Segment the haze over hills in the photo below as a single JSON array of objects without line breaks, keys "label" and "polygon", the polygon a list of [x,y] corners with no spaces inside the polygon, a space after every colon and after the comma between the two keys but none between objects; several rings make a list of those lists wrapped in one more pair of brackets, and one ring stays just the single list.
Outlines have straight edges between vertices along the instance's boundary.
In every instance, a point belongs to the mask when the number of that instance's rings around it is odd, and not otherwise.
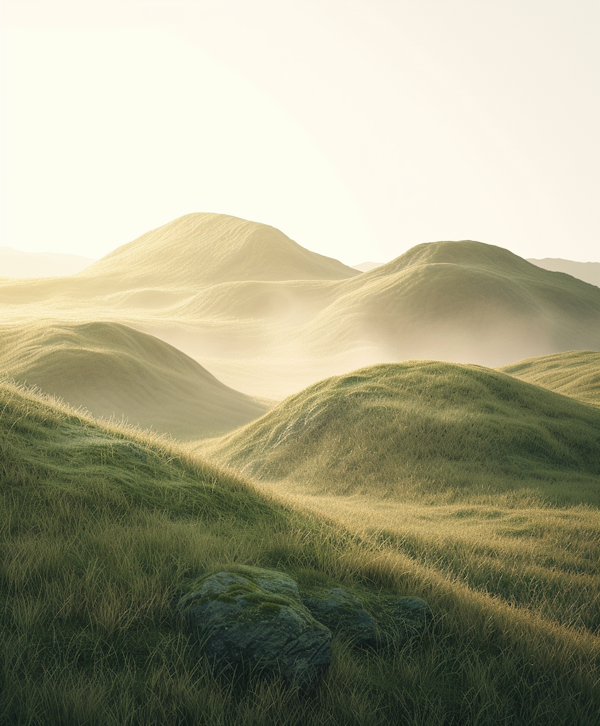
[{"label": "haze over hills", "polygon": [[385,263],[373,262],[367,261],[353,266],[353,268],[362,272],[366,272],[376,268],[380,266]]},{"label": "haze over hills", "polygon": [[590,404],[600,406],[600,352],[594,351],[571,351],[564,353],[560,353],[521,361],[499,369],[522,380],[530,382]]},{"label": "haze over hills", "polygon": [[79,274],[66,278],[0,282],[0,303],[5,321],[24,322],[44,316],[74,321],[80,316],[123,323],[172,344],[215,373],[224,383],[251,395],[280,399],[320,379],[368,365],[412,359],[433,359],[501,366],[521,359],[575,349],[600,349],[600,289],[572,277],[542,269],[501,248],[473,241],[422,243],[390,262],[363,273],[304,249],[273,228],[218,214],[191,214],[159,228],[118,249]]},{"label": "haze over hills", "polygon": [[399,364],[381,365],[326,379],[285,400],[262,418],[216,440],[201,444],[199,449],[213,458],[257,479],[286,482],[288,487],[312,494],[355,494],[408,500],[430,496],[438,503],[464,496],[473,498],[514,490],[529,490],[551,501],[600,503],[600,410],[487,368],[430,361],[418,361]]},{"label": "haze over hills", "polygon": [[125,419],[128,423],[186,440],[223,433],[262,415],[268,408],[265,403],[251,398],[224,385],[196,362],[175,348],[149,335],[116,323],[97,322],[73,323],[43,321],[45,322],[0,326],[0,375],[40,389],[45,393],[60,397],[74,407],[82,406],[96,417]]},{"label": "haze over hills", "polygon": [[19,278],[49,277],[70,275],[80,272],[94,262],[94,259],[76,255],[53,253],[30,253],[21,251],[8,247],[0,247],[0,277]]},{"label": "haze over hills", "polygon": [[414,358],[429,358],[494,365],[515,360],[524,349],[544,353],[577,348],[600,348],[600,294],[597,288],[565,275],[542,270],[504,249],[471,241],[430,243],[419,245],[393,261],[339,284],[337,299],[311,322],[310,336],[322,345],[325,340],[330,351],[344,345],[349,348],[371,347],[372,361],[395,361]]},{"label": "haze over hills", "polygon": [[594,285],[600,287],[600,262],[580,262],[556,258],[552,258],[536,259],[528,258],[528,261],[546,270],[562,272]]},{"label": "haze over hills", "polygon": [[197,213],[183,216],[120,247],[91,266],[82,276],[110,281],[111,286],[118,282],[126,289],[141,287],[154,288],[168,286],[191,288],[238,281],[309,280],[328,280],[345,279],[359,273],[338,261],[307,250],[273,227],[221,214]]}]

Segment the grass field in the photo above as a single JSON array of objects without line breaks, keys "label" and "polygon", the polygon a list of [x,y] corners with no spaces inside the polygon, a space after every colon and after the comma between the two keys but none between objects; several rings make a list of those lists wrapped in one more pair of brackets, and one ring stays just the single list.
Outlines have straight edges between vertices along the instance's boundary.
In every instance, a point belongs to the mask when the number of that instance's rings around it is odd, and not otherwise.
[{"label": "grass field", "polygon": [[[0,463],[1,500],[0,561],[1,675],[0,722],[14,724],[423,724],[597,724],[598,720],[600,641],[598,634],[598,510],[589,504],[557,508],[531,496],[503,495],[496,504],[423,506],[416,499],[406,506],[378,498],[360,512],[349,497],[337,497],[339,508],[299,495],[265,490],[199,460],[175,445],[134,431],[97,423],[11,385],[0,387]],[[385,591],[426,597],[435,614],[434,625],[421,641],[385,652],[353,652],[341,637],[335,637],[333,663],[324,680],[307,693],[273,681],[234,681],[218,676],[188,640],[172,606],[190,577],[231,563],[244,563],[284,569],[304,584],[341,584],[372,599]]]},{"label": "grass field", "polygon": [[522,380],[530,382],[584,402],[600,406],[600,351],[569,351],[525,360],[499,369]]},{"label": "grass field", "polygon": [[[274,228],[220,215],[187,215],[118,249],[82,273],[65,278],[0,281],[0,618],[0,724],[35,725],[375,726],[600,726],[600,419],[597,352],[565,349],[600,347],[600,289],[560,273],[545,271],[500,248],[469,241],[423,244],[365,274],[304,249]],[[374,610],[382,594],[415,595],[430,603],[434,622],[420,639],[378,650],[355,650],[341,634],[334,637],[332,666],[308,691],[272,680],[216,673],[178,617],[176,603],[197,576],[238,563],[285,570],[304,588],[344,586]],[[9,379],[31,383],[99,416],[122,415],[180,440],[95,418]],[[384,363],[417,356],[498,364],[545,353],[499,370],[435,360]],[[261,416],[270,405],[229,388],[276,398],[297,392]]]}]

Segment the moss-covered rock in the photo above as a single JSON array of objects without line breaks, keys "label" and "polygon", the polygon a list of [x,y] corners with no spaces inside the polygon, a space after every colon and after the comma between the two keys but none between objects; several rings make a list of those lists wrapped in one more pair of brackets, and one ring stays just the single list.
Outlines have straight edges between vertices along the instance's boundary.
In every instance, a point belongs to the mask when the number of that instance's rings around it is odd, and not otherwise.
[{"label": "moss-covered rock", "polygon": [[331,633],[327,627],[314,619],[300,599],[297,586],[293,579],[281,572],[250,567],[241,567],[199,578],[180,601],[178,606],[192,629],[199,638],[205,651],[220,669],[232,668],[249,672],[262,672],[281,673],[287,681],[301,685],[311,682],[329,664],[331,656]]},{"label": "moss-covered rock", "polygon": [[356,647],[378,647],[378,629],[374,619],[364,608],[359,598],[346,590],[340,587],[315,591],[302,600],[315,619],[327,626],[334,634],[340,632],[352,642]]}]

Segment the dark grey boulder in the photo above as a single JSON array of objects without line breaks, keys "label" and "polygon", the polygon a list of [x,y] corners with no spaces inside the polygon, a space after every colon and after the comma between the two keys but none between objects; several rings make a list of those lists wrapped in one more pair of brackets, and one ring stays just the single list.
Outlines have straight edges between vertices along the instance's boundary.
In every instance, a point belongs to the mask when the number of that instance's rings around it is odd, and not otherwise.
[{"label": "dark grey boulder", "polygon": [[331,661],[331,634],[328,628],[316,621],[301,602],[296,583],[289,576],[276,571],[250,567],[239,567],[231,571],[221,572],[201,578],[194,583],[189,593],[180,600],[178,607],[200,640],[205,651],[219,668],[231,667],[248,672],[281,673],[286,680],[294,684],[305,685],[314,680]]},{"label": "dark grey boulder", "polygon": [[329,628],[334,634],[339,632],[346,636],[356,647],[377,647],[379,639],[377,625],[371,615],[365,611],[361,602],[355,595],[341,588],[331,588],[333,589],[317,591],[302,600],[315,619]]}]

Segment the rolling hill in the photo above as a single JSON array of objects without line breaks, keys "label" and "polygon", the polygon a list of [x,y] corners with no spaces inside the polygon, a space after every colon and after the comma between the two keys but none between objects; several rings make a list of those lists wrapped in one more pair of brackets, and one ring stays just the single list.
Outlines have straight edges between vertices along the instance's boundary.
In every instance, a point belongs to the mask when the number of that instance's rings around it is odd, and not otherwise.
[{"label": "rolling hill", "polygon": [[171,346],[151,336],[117,323],[98,322],[70,323],[45,321],[37,323],[0,326],[0,375],[39,388],[45,393],[60,397],[74,407],[82,406],[98,417],[125,419],[131,424],[169,434],[176,438],[184,440],[223,433],[262,415],[267,409],[266,405],[224,385],[192,359]]},{"label": "rolling hill", "polygon": [[414,359],[433,359],[498,367],[523,359],[571,350],[600,350],[600,289],[565,274],[547,271],[501,248],[472,241],[438,242],[419,245],[392,261],[363,273],[304,249],[273,228],[224,215],[191,214],[174,221],[119,248],[79,274],[67,278],[0,282],[0,307],[6,322],[25,322],[48,316],[63,320],[114,320],[150,334],[176,347],[216,374],[225,384],[256,396],[280,399],[320,379],[370,365]]},{"label": "rolling hill", "polygon": [[600,351],[570,351],[565,353],[561,353],[525,360],[499,369],[522,380],[542,386],[550,390],[566,395],[584,402],[600,406]]},{"label": "rolling hill", "polygon": [[[379,361],[431,358],[495,366],[506,364],[519,358],[578,348],[600,348],[600,290],[564,274],[545,271],[502,248],[471,241],[430,243],[416,246],[395,260],[340,284],[338,298],[311,323],[310,335],[321,347],[326,339],[331,350],[341,345],[374,348]],[[520,357],[518,351],[533,351]]]},{"label": "rolling hill", "polygon": [[187,215],[149,232],[137,239],[116,249],[82,273],[83,277],[106,281],[111,285],[119,284],[122,289],[176,287],[196,288],[228,282],[249,281],[345,279],[360,273],[338,261],[307,250],[273,227],[221,214],[198,213]]},{"label": "rolling hill", "polygon": [[289,398],[260,419],[221,438],[201,444],[201,450],[218,461],[256,478],[271,481],[282,480],[312,494],[358,494],[382,497],[453,499],[513,490],[530,490],[551,501],[600,503],[600,411],[491,369],[431,361],[419,361],[400,364],[381,365],[326,379]]},{"label": "rolling hill", "polygon": [[[8,724],[156,724],[198,723],[278,726],[373,726],[401,722],[439,725],[477,723],[483,726],[518,723],[546,726],[549,718],[561,726],[595,723],[600,688],[596,675],[600,664],[597,509],[589,505],[560,509],[521,499],[487,505],[399,503],[392,529],[381,515],[390,510],[391,498],[381,498],[366,508],[364,500],[335,496],[340,505],[355,503],[359,526],[329,506],[323,517],[304,513],[258,492],[256,486],[192,456],[176,444],[93,419],[10,384],[0,383],[0,674],[0,722]],[[278,569],[297,579],[301,591],[343,589],[371,604],[395,594],[425,597],[435,615],[429,631],[419,638],[376,651],[359,652],[342,634],[334,636],[330,669],[310,693],[284,685],[280,680],[239,679],[218,671],[182,624],[175,605],[197,577],[241,564]],[[547,395],[594,413],[592,408],[545,391]],[[557,421],[570,423],[563,410],[557,409]],[[518,387],[533,388],[496,373]],[[470,399],[455,392],[456,404]],[[578,486],[571,476],[566,486]]]}]

